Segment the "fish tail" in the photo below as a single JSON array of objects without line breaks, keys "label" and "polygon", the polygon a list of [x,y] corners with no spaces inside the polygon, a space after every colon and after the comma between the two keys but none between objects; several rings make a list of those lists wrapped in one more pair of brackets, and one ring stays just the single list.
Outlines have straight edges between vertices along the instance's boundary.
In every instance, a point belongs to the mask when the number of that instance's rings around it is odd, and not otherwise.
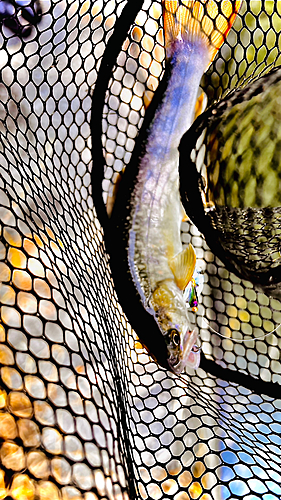
[{"label": "fish tail", "polygon": [[178,40],[189,41],[200,39],[204,41],[209,49],[211,63],[219,49],[226,39],[227,35],[233,24],[242,2],[243,1],[219,0],[221,1],[209,0],[202,1],[196,0],[164,0],[163,3],[165,45],[168,59],[173,55],[173,51],[174,41]]}]

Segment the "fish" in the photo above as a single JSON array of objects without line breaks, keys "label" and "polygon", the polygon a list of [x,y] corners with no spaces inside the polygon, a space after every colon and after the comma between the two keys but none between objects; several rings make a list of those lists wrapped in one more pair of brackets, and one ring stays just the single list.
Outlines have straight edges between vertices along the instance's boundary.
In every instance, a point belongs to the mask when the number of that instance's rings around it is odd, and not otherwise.
[{"label": "fish", "polygon": [[[178,148],[182,137],[192,124],[201,79],[223,42],[238,12],[241,2],[224,0],[217,2],[210,0],[204,2],[193,1],[164,0],[163,5],[164,31],[166,55],[166,73],[165,90],[158,105],[153,112],[151,123],[145,125],[146,129],[130,165],[125,169],[124,178],[128,172],[126,202],[123,206],[123,218],[119,216],[121,198],[125,195],[121,180],[111,216],[117,244],[121,242],[126,245],[127,272],[129,272],[135,291],[145,312],[152,317],[160,333],[157,337],[158,341],[148,349],[155,359],[175,374],[179,374],[188,366],[194,369],[198,367],[200,362],[200,350],[196,347],[197,333],[191,328],[188,312],[187,295],[185,291],[191,281],[193,292],[196,285],[193,275],[196,264],[196,254],[192,245],[183,248],[181,237],[181,224],[186,215],[180,198],[179,185],[179,155]],[[138,332],[138,318],[133,318],[137,334],[146,347],[149,342],[149,332]],[[128,179],[132,180],[128,191]],[[118,257],[115,261],[118,268]],[[133,317],[131,310],[128,316]],[[123,304],[126,299],[123,294]]]}]

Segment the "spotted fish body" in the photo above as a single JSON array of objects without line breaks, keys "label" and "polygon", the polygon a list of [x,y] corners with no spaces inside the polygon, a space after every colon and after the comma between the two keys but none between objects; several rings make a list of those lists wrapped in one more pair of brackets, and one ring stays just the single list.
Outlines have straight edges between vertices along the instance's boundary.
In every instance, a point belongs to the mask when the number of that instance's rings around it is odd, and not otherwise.
[{"label": "spotted fish body", "polygon": [[[166,48],[166,69],[169,74],[167,88],[152,120],[138,167],[138,173],[130,201],[129,221],[127,225],[128,237],[128,266],[138,294],[147,313],[153,316],[167,345],[167,364],[173,372],[179,374],[188,365],[194,368],[198,366],[200,361],[200,354],[194,347],[196,340],[196,334],[191,328],[188,317],[185,290],[193,275],[196,260],[193,246],[183,248],[180,229],[184,213],[179,194],[178,147],[183,134],[188,130],[194,120],[194,112],[201,78],[218,49],[213,50],[216,43],[221,45],[223,39],[218,43],[219,35],[213,36],[212,43],[201,2],[191,1],[180,2],[172,0],[163,2],[164,10],[164,28]],[[234,12],[232,2],[223,2],[231,5],[227,18]],[[208,0],[206,9],[213,6],[219,3]],[[230,29],[227,23],[223,33]],[[203,30],[204,25],[208,35]]]}]

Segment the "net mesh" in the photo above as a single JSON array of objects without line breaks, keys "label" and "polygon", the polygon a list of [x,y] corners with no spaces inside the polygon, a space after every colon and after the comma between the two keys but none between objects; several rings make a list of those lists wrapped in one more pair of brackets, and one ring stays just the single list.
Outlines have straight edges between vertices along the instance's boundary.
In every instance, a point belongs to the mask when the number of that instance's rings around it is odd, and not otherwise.
[{"label": "net mesh", "polygon": [[[106,221],[105,205],[112,186],[129,161],[146,109],[164,73],[164,57],[161,2],[152,1],[44,1],[39,2],[1,1],[0,101],[0,217],[1,221],[0,268],[1,287],[0,366],[1,382],[0,405],[0,497],[13,499],[114,500],[132,499],[221,500],[232,498],[275,500],[281,496],[280,434],[281,400],[277,398],[280,381],[280,338],[278,329],[268,336],[281,322],[281,301],[258,291],[252,284],[231,273],[211,251],[197,228],[191,223],[183,222],[182,241],[192,243],[204,272],[204,286],[197,315],[191,315],[202,342],[203,358],[200,368],[179,378],[158,367],[143,349],[125,317],[114,290],[104,240]],[[243,85],[246,79],[280,63],[280,2],[251,1],[244,2],[231,32],[202,83],[211,104],[231,89]],[[212,329],[228,337],[222,340]]]},{"label": "net mesh", "polygon": [[[204,225],[208,227],[209,233],[207,239],[216,254],[221,254],[225,262],[229,261],[235,265],[236,270],[242,278],[249,278],[280,298],[280,221],[280,177],[279,154],[280,141],[279,137],[280,123],[278,102],[280,93],[281,70],[277,68],[251,82],[239,91],[235,92],[203,114],[182,142],[184,175],[192,177],[191,190],[185,179],[187,197],[194,208],[193,216],[195,223],[199,214],[198,223],[202,230]],[[215,245],[221,245],[217,253]],[[192,195],[194,188],[196,195]],[[201,214],[206,211],[206,216]]]}]

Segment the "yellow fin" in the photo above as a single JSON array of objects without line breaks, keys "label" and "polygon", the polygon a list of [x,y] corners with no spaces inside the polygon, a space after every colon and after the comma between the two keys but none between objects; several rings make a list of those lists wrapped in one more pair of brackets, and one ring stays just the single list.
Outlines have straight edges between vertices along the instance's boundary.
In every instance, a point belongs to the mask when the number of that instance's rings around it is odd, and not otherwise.
[{"label": "yellow fin", "polygon": [[207,100],[208,102],[207,96],[203,90],[202,92],[198,98],[197,99],[195,107],[194,120],[201,114],[204,112],[207,106]]},{"label": "yellow fin", "polygon": [[169,48],[172,42],[176,39],[192,40],[200,37],[206,41],[207,46],[209,46],[211,62],[214,58],[217,52],[225,40],[228,33],[234,21],[242,3],[242,0],[222,0],[218,1],[212,0],[208,0],[204,2],[197,0],[163,0],[164,14],[164,23],[165,43],[168,57],[170,56],[169,52]]},{"label": "yellow fin", "polygon": [[169,263],[169,265],[174,275],[177,286],[182,290],[184,290],[192,278],[193,274],[195,268],[196,258],[195,252],[193,247],[190,243],[189,246],[185,248],[182,252],[175,256]]},{"label": "yellow fin", "polygon": [[184,208],[182,204],[181,206],[182,210],[182,222],[185,222],[189,220],[189,218],[186,213]]}]

